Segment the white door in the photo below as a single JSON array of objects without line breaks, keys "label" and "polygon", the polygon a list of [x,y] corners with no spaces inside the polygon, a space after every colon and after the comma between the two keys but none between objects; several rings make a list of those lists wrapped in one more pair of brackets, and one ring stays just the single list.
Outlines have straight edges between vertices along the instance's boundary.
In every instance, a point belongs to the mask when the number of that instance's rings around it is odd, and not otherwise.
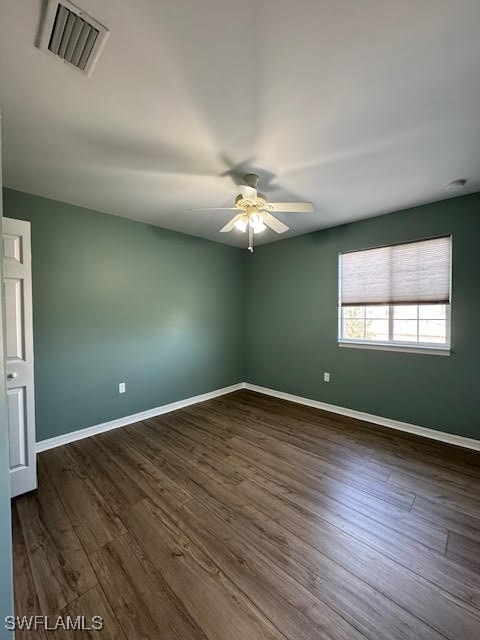
[{"label": "white door", "polygon": [[35,416],[34,393],[33,348],[31,261],[30,223],[25,221],[3,218],[2,223],[4,267],[5,341],[7,384],[7,401],[8,407],[11,492],[12,497],[36,489],[37,483],[35,444]]}]

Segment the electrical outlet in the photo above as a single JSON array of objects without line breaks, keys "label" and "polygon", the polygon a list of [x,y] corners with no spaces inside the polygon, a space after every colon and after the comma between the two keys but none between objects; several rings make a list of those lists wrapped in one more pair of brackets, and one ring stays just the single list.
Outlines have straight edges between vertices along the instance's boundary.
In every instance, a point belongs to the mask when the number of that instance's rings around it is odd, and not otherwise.
[{"label": "electrical outlet", "polygon": [[122,394],[126,392],[126,384],[125,382],[121,382],[120,384],[119,382],[119,394]]},{"label": "electrical outlet", "polygon": [[323,375],[324,382],[330,382],[330,373],[328,372],[324,372],[324,377]]}]

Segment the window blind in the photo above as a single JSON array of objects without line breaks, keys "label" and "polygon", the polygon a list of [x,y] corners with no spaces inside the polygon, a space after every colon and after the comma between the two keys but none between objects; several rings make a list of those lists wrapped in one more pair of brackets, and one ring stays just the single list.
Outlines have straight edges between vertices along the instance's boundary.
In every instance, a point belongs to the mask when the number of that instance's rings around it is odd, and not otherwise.
[{"label": "window blind", "polygon": [[450,302],[451,252],[451,236],[340,254],[340,293],[342,306],[360,306],[369,305],[438,303],[446,304]]}]

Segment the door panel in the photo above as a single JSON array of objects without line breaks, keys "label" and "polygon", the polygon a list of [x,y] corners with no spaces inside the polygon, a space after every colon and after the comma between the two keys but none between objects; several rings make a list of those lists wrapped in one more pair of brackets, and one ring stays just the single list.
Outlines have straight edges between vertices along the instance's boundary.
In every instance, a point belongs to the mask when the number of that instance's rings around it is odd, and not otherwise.
[{"label": "door panel", "polygon": [[3,218],[3,238],[4,266],[5,336],[10,455],[11,497],[33,490],[37,487],[35,443],[35,424],[33,350],[32,299],[30,232],[30,223],[25,221]]},{"label": "door panel", "polygon": [[5,233],[3,235],[3,251],[4,259],[12,260],[18,263],[22,263],[22,237],[18,235],[13,235]]},{"label": "door panel", "polygon": [[6,342],[6,355],[7,361],[18,360],[24,360],[24,332],[23,309],[24,305],[23,300],[23,283],[21,279],[16,279],[4,278],[4,293],[6,316],[6,334],[5,338]]},{"label": "door panel", "polygon": [[21,467],[25,467],[28,463],[27,446],[27,429],[25,405],[26,393],[25,387],[7,389],[8,416],[9,424],[18,426],[14,429],[10,429],[9,436],[10,470],[17,469]]}]

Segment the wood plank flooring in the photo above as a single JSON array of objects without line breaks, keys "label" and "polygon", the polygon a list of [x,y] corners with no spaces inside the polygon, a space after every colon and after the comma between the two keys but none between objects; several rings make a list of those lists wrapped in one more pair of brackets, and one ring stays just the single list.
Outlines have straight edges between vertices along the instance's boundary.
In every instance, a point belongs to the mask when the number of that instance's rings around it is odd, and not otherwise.
[{"label": "wood plank flooring", "polygon": [[480,636],[480,455],[247,391],[242,391],[46,452],[39,455],[39,490],[13,502],[15,595],[16,615],[102,616],[104,631],[20,632],[16,637],[169,640],[478,640]]}]

